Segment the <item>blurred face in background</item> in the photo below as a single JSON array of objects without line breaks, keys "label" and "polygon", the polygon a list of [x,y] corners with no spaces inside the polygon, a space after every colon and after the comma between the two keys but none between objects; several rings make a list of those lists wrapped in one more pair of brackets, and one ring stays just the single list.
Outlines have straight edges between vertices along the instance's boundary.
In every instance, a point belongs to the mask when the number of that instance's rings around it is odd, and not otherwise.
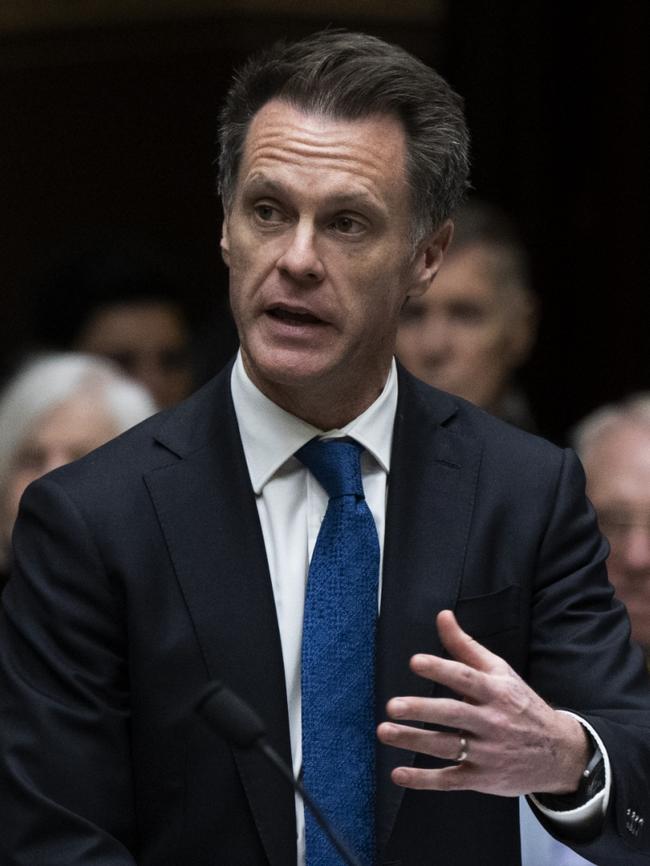
[{"label": "blurred face in background", "polygon": [[587,478],[587,491],[597,511],[600,525],[611,546],[608,568],[609,576],[618,596],[627,606],[632,623],[633,638],[650,650],[650,428],[629,420],[622,420],[600,436],[588,449],[583,457]]},{"label": "blurred face in background", "polygon": [[190,394],[193,384],[190,357],[190,335],[180,310],[171,302],[148,301],[120,303],[99,309],[83,328],[75,346],[78,350],[107,357],[119,365],[123,371],[147,388],[160,408],[165,408],[179,402]]},{"label": "blurred face in background", "polygon": [[494,277],[496,252],[481,244],[465,247],[454,254],[452,241],[451,250],[429,289],[422,297],[410,299],[403,308],[397,343],[397,355],[406,368],[425,382],[466,399],[490,411],[496,410],[514,370],[527,358],[534,336],[536,314],[533,302],[521,288],[500,286]]},{"label": "blurred face in background", "polygon": [[21,497],[27,486],[45,473],[79,458],[117,435],[119,429],[97,395],[82,392],[44,413],[35,420],[14,456],[12,465],[0,504],[0,537],[3,547],[8,548]]}]

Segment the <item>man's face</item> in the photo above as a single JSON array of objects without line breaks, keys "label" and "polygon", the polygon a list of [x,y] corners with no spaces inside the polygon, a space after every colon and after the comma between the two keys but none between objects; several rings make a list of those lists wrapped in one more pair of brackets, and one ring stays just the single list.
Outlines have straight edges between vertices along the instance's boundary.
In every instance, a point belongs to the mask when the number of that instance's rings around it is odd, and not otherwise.
[{"label": "man's face", "polygon": [[108,441],[119,432],[115,423],[100,399],[92,393],[81,392],[37,417],[26,434],[14,456],[0,502],[0,544],[8,548],[11,534],[23,492],[30,483],[47,472],[81,457]]},{"label": "man's face", "polygon": [[488,410],[496,408],[514,368],[522,362],[530,344],[534,319],[530,305],[518,290],[511,290],[497,285],[492,275],[494,268],[493,251],[479,244],[464,248],[454,254],[452,245],[451,252],[427,293],[421,297],[409,301],[404,308],[398,333],[397,354],[404,365],[417,376],[430,384],[462,397]]},{"label": "man's face", "polygon": [[446,225],[434,238],[421,243],[416,254],[412,253],[410,201],[406,172],[406,141],[400,122],[391,116],[379,115],[351,122],[308,114],[277,99],[265,105],[254,118],[248,133],[234,197],[225,219],[222,243],[224,258],[230,269],[231,303],[240,337],[244,362],[251,378],[270,398],[305,418],[311,398],[332,406],[332,419],[344,423],[372,402],[383,386],[394,347],[399,311],[407,295],[424,292],[439,264],[450,229]]},{"label": "man's face", "polygon": [[619,598],[626,604],[631,618],[634,639],[650,649],[650,429],[629,421],[622,421],[604,434],[588,449],[584,461],[587,477],[587,491],[596,509],[602,530],[610,542],[611,552],[608,562],[609,576]]}]

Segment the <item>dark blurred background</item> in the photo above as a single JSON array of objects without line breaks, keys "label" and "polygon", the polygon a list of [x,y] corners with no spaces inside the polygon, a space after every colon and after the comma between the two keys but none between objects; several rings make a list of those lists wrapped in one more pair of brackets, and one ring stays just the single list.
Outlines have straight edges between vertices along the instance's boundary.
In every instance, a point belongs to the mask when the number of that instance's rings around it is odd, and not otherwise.
[{"label": "dark blurred background", "polygon": [[33,337],[34,294],[41,274],[54,261],[85,247],[128,241],[159,249],[178,278],[199,330],[206,372],[223,363],[235,344],[227,323],[226,274],[219,255],[220,208],[214,190],[216,113],[233,68],[252,50],[278,37],[297,37],[330,24],[362,29],[399,43],[439,69],[464,96],[473,137],[473,183],[477,193],[502,205],[515,217],[532,255],[534,282],[544,309],[539,343],[522,376],[543,433],[561,442],[568,427],[595,405],[650,386],[650,353],[648,346],[650,267],[650,143],[648,139],[650,3],[562,3],[480,0],[327,0],[302,3],[285,0],[156,0],[6,0],[0,7],[0,175],[2,182],[0,273],[0,376]]}]

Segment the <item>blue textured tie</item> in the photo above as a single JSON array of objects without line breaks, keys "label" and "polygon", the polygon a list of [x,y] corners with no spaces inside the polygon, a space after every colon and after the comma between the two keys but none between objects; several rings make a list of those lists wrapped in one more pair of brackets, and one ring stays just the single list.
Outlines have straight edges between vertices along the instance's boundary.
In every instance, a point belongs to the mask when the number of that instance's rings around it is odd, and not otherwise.
[{"label": "blue textured tie", "polygon": [[[361,446],[351,441],[313,439],[296,453],[296,457],[310,470],[330,497],[310,564],[305,602],[302,653],[302,728],[304,784],[365,866],[374,864],[375,752],[374,660],[379,562],[379,544],[374,520],[364,497],[360,466]],[[310,814],[305,814],[307,866],[337,866],[343,862]]]}]

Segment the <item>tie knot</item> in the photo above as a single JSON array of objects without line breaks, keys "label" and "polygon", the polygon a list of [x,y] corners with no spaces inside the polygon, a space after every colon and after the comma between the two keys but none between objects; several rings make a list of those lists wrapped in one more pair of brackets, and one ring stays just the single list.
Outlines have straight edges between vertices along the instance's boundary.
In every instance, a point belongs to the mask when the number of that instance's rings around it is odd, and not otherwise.
[{"label": "tie knot", "polygon": [[331,498],[350,495],[364,496],[361,474],[360,457],[364,447],[358,443],[340,439],[320,440],[315,438],[298,450],[295,455],[313,474]]}]

